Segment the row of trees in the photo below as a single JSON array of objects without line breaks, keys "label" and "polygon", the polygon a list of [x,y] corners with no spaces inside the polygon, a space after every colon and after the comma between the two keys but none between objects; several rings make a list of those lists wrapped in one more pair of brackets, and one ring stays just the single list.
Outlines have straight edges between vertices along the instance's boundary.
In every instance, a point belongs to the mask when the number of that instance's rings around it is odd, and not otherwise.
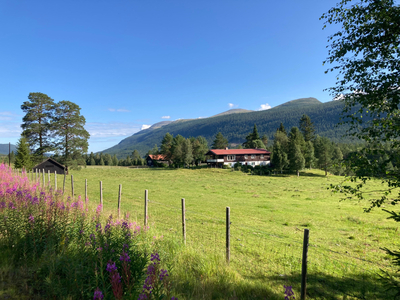
[{"label": "row of trees", "polygon": [[110,154],[96,153],[95,155],[93,152],[84,155],[84,159],[87,165],[91,165],[114,166],[137,166],[146,165],[146,160],[142,158],[137,150],[134,150],[132,154],[126,157],[126,159],[118,159],[115,153],[112,157]]},{"label": "row of trees", "polygon": [[63,100],[57,103],[47,95],[42,93],[30,93],[27,100],[22,104],[21,108],[25,114],[23,118],[23,122],[21,126],[23,130],[21,138],[18,143],[18,149],[15,163],[18,168],[24,167],[29,168],[35,163],[42,161],[45,157],[45,153],[53,152],[56,160],[65,165],[67,170],[71,167],[76,167],[80,164],[84,164],[83,154],[87,152],[88,146],[89,133],[84,129],[85,119],[80,113],[80,107],[76,104],[72,102]]},{"label": "row of trees", "polygon": [[299,171],[307,167],[311,168],[315,166],[325,170],[325,176],[329,170],[341,175],[343,171],[340,165],[343,158],[342,152],[339,146],[328,139],[328,138],[315,135],[315,130],[313,124],[307,115],[303,115],[299,122],[300,128],[296,127],[292,127],[289,133],[287,133],[282,123],[275,133],[271,161],[272,165],[281,172],[286,169],[296,172],[299,177]]}]

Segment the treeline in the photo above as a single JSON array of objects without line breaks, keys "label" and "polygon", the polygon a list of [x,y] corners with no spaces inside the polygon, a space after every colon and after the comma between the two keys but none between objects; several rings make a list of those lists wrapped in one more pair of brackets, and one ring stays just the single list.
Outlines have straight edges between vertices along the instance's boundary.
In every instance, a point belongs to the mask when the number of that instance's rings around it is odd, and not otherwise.
[{"label": "treeline", "polygon": [[87,165],[91,165],[112,166],[139,166],[146,165],[146,160],[142,158],[136,149],[133,153],[125,158],[127,159],[118,159],[116,155],[111,156],[110,154],[96,153],[95,155],[93,152],[84,155],[84,159]]},{"label": "treeline", "polygon": [[363,147],[361,144],[340,144],[332,142],[330,139],[316,135],[313,123],[307,115],[303,115],[299,122],[299,127],[294,126],[288,133],[282,123],[274,135],[274,140],[272,148],[271,166],[277,171],[281,172],[285,171],[294,172],[299,176],[299,171],[305,168],[317,168],[325,170],[325,176],[329,172],[333,173],[337,175],[342,175],[346,171],[342,165],[343,157]]}]

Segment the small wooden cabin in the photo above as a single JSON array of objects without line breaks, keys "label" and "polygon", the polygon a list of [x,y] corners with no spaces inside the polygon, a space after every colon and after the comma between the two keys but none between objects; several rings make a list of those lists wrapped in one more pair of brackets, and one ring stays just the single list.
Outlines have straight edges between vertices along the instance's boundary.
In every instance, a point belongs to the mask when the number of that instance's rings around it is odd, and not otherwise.
[{"label": "small wooden cabin", "polygon": [[45,173],[48,173],[50,170],[50,173],[64,174],[66,169],[65,166],[64,166],[51,158],[49,158],[45,160],[44,161],[33,167],[33,172],[37,172],[45,170]]}]

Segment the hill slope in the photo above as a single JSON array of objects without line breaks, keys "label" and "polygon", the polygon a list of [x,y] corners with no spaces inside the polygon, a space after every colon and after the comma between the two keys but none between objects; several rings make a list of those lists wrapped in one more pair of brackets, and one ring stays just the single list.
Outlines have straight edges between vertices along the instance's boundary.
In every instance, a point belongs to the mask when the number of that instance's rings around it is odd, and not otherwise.
[{"label": "hill slope", "polygon": [[202,119],[188,120],[179,120],[168,124],[153,130],[143,130],[123,140],[118,144],[101,152],[115,154],[120,158],[125,157],[136,149],[143,155],[156,144],[160,146],[163,136],[168,132],[174,136],[180,134],[186,138],[191,136],[195,137],[200,135],[204,136],[211,146],[216,133],[220,132],[228,139],[229,143],[243,143],[247,134],[252,131],[254,124],[256,124],[260,135],[266,134],[271,139],[282,121],[288,132],[292,126],[299,126],[299,120],[303,114],[307,114],[314,123],[317,133],[327,137],[337,142],[343,141],[341,137],[345,132],[347,128],[343,126],[336,128],[335,126],[339,121],[340,115],[343,105],[340,101],[334,101],[323,103],[314,98],[303,98],[288,102],[268,110],[242,113],[236,113],[211,117]]},{"label": "hill slope", "polygon": [[[8,155],[9,151],[9,144],[0,144],[0,154],[4,154]],[[15,145],[11,144],[11,151],[15,151],[13,152],[16,153],[16,149],[17,149]]]}]

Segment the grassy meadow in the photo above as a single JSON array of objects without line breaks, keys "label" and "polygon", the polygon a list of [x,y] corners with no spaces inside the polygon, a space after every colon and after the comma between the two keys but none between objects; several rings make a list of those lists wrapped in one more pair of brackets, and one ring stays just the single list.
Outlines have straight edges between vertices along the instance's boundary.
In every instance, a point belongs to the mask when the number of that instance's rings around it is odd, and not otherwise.
[{"label": "grassy meadow", "polygon": [[[72,171],[76,195],[85,195],[85,179],[87,179],[89,204],[93,209],[98,205],[100,197],[99,180],[103,182],[104,211],[117,215],[118,188],[122,184],[122,213],[128,213],[139,225],[144,223],[144,189],[149,190],[149,234],[153,236],[152,245],[168,263],[174,285],[174,294],[180,299],[284,299],[284,285],[291,285],[297,299],[300,295],[302,244],[304,228],[310,229],[310,245],[308,257],[307,299],[387,299],[388,295],[378,280],[380,269],[391,271],[389,258],[381,248],[400,249],[398,226],[395,222],[387,219],[388,215],[377,208],[368,214],[362,211],[369,203],[355,200],[340,201],[341,195],[333,194],[327,189],[331,183],[338,183],[344,178],[336,176],[325,177],[323,171],[313,170],[304,172],[299,176],[254,176],[236,171],[217,169],[139,169],[123,167],[89,166],[79,171]],[[228,266],[225,262],[225,210],[228,205],[231,210],[231,262]],[[186,247],[182,242],[181,198],[186,198],[187,240]],[[71,193],[70,176],[66,176],[66,195]],[[58,174],[58,189],[63,187],[63,176]],[[379,188],[379,181],[370,185],[371,190]],[[55,181],[52,175],[51,184]]]}]

